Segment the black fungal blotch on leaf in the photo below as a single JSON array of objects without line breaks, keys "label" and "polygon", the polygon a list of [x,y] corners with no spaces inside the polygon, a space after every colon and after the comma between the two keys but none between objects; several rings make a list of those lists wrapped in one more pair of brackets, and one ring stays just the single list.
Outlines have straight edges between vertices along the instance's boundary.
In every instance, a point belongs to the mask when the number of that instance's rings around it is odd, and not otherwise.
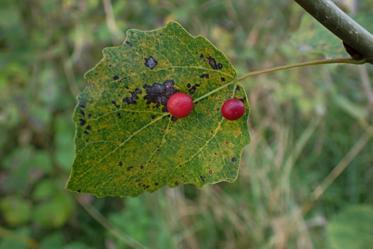
[{"label": "black fungal blotch on leaf", "polygon": [[138,97],[139,99],[138,95],[143,91],[139,88],[134,89],[136,90],[130,91],[130,96],[126,97],[123,98],[123,103],[128,104],[136,104],[137,102]]},{"label": "black fungal blotch on leaf", "polygon": [[208,62],[211,67],[212,68],[217,70],[221,70],[223,67],[224,66],[220,63],[217,63],[216,59],[210,56],[207,57],[208,61]]},{"label": "black fungal blotch on leaf", "polygon": [[164,106],[164,111],[168,111],[165,108],[166,105],[169,97],[178,91],[174,88],[175,82],[172,80],[167,80],[162,83],[154,83],[150,85],[146,84],[143,86],[146,92],[146,94],[143,99],[145,99],[147,104],[151,104],[152,103],[159,107],[160,105]]},{"label": "black fungal blotch on leaf", "polygon": [[188,91],[190,94],[194,94],[199,86],[200,86],[200,84],[196,84],[192,85],[191,84],[187,84]]},{"label": "black fungal blotch on leaf", "polygon": [[[75,144],[75,158],[67,186],[70,190],[93,194],[100,197],[109,196],[137,196],[145,191],[152,192],[160,188],[182,184],[192,184],[199,186],[225,181],[233,182],[237,176],[242,148],[248,143],[248,134],[245,119],[229,122],[223,119],[219,111],[222,101],[233,96],[238,99],[244,97],[243,90],[234,92],[234,86],[220,87],[235,80],[236,74],[235,70],[226,57],[204,37],[191,35],[180,24],[173,22],[153,31],[127,30],[125,42],[119,46],[103,49],[103,58],[95,67],[85,74],[87,85],[78,98],[78,104],[75,109],[74,118],[76,131]],[[166,108],[171,96],[178,93],[192,94],[194,110],[187,117],[175,119]],[[238,160],[231,160],[234,156]]]},{"label": "black fungal blotch on leaf", "polygon": [[144,65],[149,68],[151,69],[155,68],[158,63],[157,60],[156,60],[151,56],[147,58],[145,58],[145,60]]}]

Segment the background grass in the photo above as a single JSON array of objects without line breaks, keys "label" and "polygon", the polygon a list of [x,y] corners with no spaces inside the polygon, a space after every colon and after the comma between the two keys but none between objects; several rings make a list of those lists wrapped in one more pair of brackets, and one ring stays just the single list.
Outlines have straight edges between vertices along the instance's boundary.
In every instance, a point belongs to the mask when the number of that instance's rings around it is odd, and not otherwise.
[{"label": "background grass", "polygon": [[[171,20],[177,20],[193,34],[203,34],[228,56],[241,74],[256,69],[321,58],[347,56],[339,41],[290,0],[180,0],[176,1],[156,0],[117,1],[103,0],[0,0],[0,249],[21,248],[73,249],[96,248],[340,248],[340,243],[347,248],[369,248],[373,243],[363,241],[372,241],[373,169],[372,115],[373,111],[372,66],[336,65],[320,66],[275,73],[245,80],[252,107],[250,121],[251,143],[245,150],[238,180],[232,184],[222,183],[197,189],[191,185],[162,190],[135,198],[114,198],[96,199],[88,195],[75,195],[64,188],[74,155],[72,113],[78,92],[84,87],[83,74],[100,59],[102,48],[122,43],[127,28],[154,29]],[[373,32],[372,0],[344,1],[343,8]],[[343,242],[346,238],[360,243]]]}]

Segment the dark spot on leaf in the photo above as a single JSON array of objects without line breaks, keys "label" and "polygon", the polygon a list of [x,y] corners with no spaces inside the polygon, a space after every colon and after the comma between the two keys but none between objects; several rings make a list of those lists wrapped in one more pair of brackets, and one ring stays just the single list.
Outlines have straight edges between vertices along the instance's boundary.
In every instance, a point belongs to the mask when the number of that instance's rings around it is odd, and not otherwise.
[{"label": "dark spot on leaf", "polygon": [[232,161],[233,163],[237,161],[237,158],[236,157],[232,157],[231,159],[231,163]]},{"label": "dark spot on leaf", "polygon": [[89,125],[87,125],[86,129],[89,130],[91,130],[91,126]]},{"label": "dark spot on leaf", "polygon": [[205,73],[203,74],[202,75],[201,73],[200,78],[207,78],[208,79],[209,78],[209,74]]},{"label": "dark spot on leaf", "polygon": [[117,104],[115,100],[112,100],[111,102],[116,108],[120,108],[120,105]]},{"label": "dark spot on leaf", "polygon": [[166,105],[168,98],[164,96],[158,96],[158,102],[162,104],[162,105]]},{"label": "dark spot on leaf", "polygon": [[217,69],[222,69],[223,65],[221,63],[217,63],[215,59],[216,58],[214,58],[210,56],[208,57],[207,57],[209,65],[212,67],[210,68]]},{"label": "dark spot on leaf", "polygon": [[195,93],[197,87],[194,85],[192,86],[188,89],[188,92],[191,94]]},{"label": "dark spot on leaf", "polygon": [[198,86],[199,88],[200,84],[190,85],[189,83],[188,92],[191,94],[195,93],[195,92]]},{"label": "dark spot on leaf", "polygon": [[114,75],[113,78],[113,80],[118,80],[119,78],[119,76],[118,75]]},{"label": "dark spot on leaf", "polygon": [[189,82],[187,85],[187,88],[190,88],[191,86],[191,84]]},{"label": "dark spot on leaf", "polygon": [[81,189],[79,189],[76,191],[80,193],[81,191]]},{"label": "dark spot on leaf", "polygon": [[127,170],[130,171],[133,167],[134,166],[131,166],[127,167]]},{"label": "dark spot on leaf", "polygon": [[144,65],[149,68],[151,69],[155,68],[158,62],[151,56],[147,58],[145,58],[145,60]]},{"label": "dark spot on leaf", "polygon": [[121,118],[121,113],[119,112],[117,112],[117,117],[120,118]]},{"label": "dark spot on leaf", "polygon": [[130,91],[130,96],[123,98],[123,103],[130,104],[135,104],[137,103],[138,95],[139,94],[142,92],[140,88],[136,88],[134,91]]},{"label": "dark spot on leaf", "polygon": [[92,116],[90,112],[88,115],[88,118],[91,118]]},{"label": "dark spot on leaf", "polygon": [[86,122],[84,119],[80,119],[79,122],[81,126],[84,126]]},{"label": "dark spot on leaf", "polygon": [[132,43],[127,40],[126,39],[125,44],[126,44],[131,47],[132,47]]},{"label": "dark spot on leaf", "polygon": [[204,57],[204,55],[202,54],[200,54],[200,59],[203,59]]},{"label": "dark spot on leaf", "polygon": [[205,182],[206,178],[205,176],[201,175],[200,178],[202,182]]},{"label": "dark spot on leaf", "polygon": [[137,103],[136,98],[135,99],[132,95],[131,97],[126,97],[123,99],[123,103],[130,104],[136,104]]},{"label": "dark spot on leaf", "polygon": [[158,83],[156,82],[151,85],[145,84],[144,83],[144,88],[146,92],[146,94],[143,99],[145,99],[147,104],[149,104],[154,103],[157,107],[161,105],[163,105],[163,111],[167,111],[166,106],[169,97],[173,94],[177,92],[177,91],[174,86],[174,84],[175,84],[173,80],[167,80],[162,83]]},{"label": "dark spot on leaf", "polygon": [[152,114],[150,116],[151,119],[155,119],[156,115]]},{"label": "dark spot on leaf", "polygon": [[84,134],[89,135],[89,132],[86,130],[84,130]]},{"label": "dark spot on leaf", "polygon": [[141,164],[140,169],[144,169],[144,166],[142,165]]},{"label": "dark spot on leaf", "polygon": [[174,183],[175,186],[179,184],[178,180],[177,182],[176,180]]},{"label": "dark spot on leaf", "polygon": [[139,94],[143,91],[139,88],[136,88],[135,91],[136,94]]},{"label": "dark spot on leaf", "polygon": [[163,83],[167,90],[168,87],[169,88],[173,88],[174,82],[175,84],[174,80],[165,80],[167,81],[163,81],[165,82]]},{"label": "dark spot on leaf", "polygon": [[119,161],[118,165],[121,166],[123,166],[123,162],[121,161]]},{"label": "dark spot on leaf", "polygon": [[79,106],[82,110],[83,109],[86,107],[86,101],[83,97],[79,97]]},{"label": "dark spot on leaf", "polygon": [[155,182],[155,186],[158,186],[160,184],[157,182]]},{"label": "dark spot on leaf", "polygon": [[223,81],[224,83],[225,79],[224,77],[223,77],[221,77],[221,81]]},{"label": "dark spot on leaf", "polygon": [[79,113],[83,116],[85,116],[85,112],[84,110],[86,107],[86,100],[83,95],[81,95],[78,100],[78,105]]},{"label": "dark spot on leaf", "polygon": [[208,57],[207,57],[209,65],[214,69],[217,69],[216,60],[210,56]]}]

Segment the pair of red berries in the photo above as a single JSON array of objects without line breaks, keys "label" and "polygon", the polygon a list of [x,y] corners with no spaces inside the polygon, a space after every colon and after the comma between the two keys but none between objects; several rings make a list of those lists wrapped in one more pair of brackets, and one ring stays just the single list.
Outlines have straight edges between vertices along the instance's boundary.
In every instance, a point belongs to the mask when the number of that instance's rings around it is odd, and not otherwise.
[{"label": "pair of red berries", "polygon": [[[167,102],[167,108],[171,115],[177,118],[182,118],[188,116],[192,112],[193,108],[193,100],[191,96],[184,93],[179,92],[170,96]],[[244,103],[240,100],[232,98],[225,101],[221,109],[221,114],[222,112],[223,117],[229,120],[236,120],[243,116],[245,110]]]}]

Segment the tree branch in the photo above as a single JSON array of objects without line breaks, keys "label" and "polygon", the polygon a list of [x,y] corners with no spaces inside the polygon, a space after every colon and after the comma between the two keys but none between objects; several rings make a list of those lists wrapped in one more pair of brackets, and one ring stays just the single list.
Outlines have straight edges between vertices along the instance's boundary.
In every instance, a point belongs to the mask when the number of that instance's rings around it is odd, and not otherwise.
[{"label": "tree branch", "polygon": [[373,35],[368,31],[356,22],[340,9],[330,0],[295,0],[296,2],[323,25],[332,32],[338,37],[347,45],[347,49],[351,49],[356,52],[362,57],[368,59],[369,63],[373,63]]}]

